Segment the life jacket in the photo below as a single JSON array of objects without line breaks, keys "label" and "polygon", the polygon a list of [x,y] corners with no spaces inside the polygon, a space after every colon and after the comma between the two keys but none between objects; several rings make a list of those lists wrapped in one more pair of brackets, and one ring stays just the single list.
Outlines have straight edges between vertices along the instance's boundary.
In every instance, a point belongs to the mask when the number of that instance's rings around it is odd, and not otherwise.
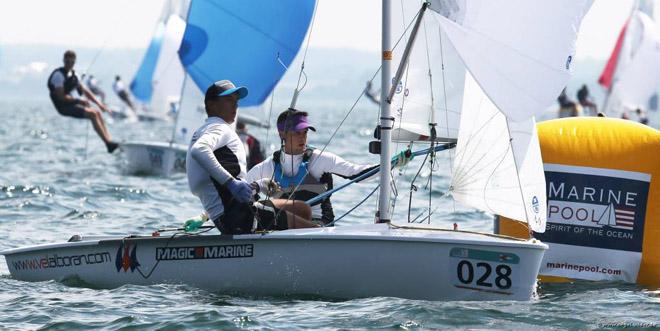
[{"label": "life jacket", "polygon": [[[298,170],[295,176],[288,176],[284,175],[280,161],[281,151],[275,151],[272,158],[274,166],[274,179],[280,186],[283,192],[278,192],[273,198],[301,200],[306,201],[332,189],[332,175],[329,173],[324,173],[318,180],[309,174],[308,167],[309,161],[313,153],[313,148],[308,148],[304,151],[302,162],[298,165]],[[326,198],[312,205],[321,204],[322,221],[326,224],[334,220],[334,215],[329,195]]]},{"label": "life jacket", "polygon": [[60,72],[65,79],[63,88],[65,94],[70,94],[75,88],[80,92],[79,80],[73,69],[71,76],[67,76],[67,73],[64,67],[61,67],[54,70],[49,77],[47,83],[48,88],[50,92],[50,97],[54,104],[61,104],[65,103],[55,97],[55,86],[51,85],[51,80],[53,76],[56,72]]}]

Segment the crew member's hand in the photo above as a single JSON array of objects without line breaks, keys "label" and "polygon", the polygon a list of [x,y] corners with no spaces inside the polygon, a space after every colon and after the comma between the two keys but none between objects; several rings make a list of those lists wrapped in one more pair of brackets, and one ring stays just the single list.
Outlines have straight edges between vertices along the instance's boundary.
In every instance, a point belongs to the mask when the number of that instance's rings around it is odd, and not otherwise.
[{"label": "crew member's hand", "polygon": [[250,185],[242,180],[230,179],[226,184],[226,186],[232,194],[237,201],[241,203],[246,203],[250,201],[252,197],[252,189]]},{"label": "crew member's hand", "polygon": [[275,193],[279,191],[281,191],[281,187],[279,185],[276,181],[269,178],[263,178],[253,182],[256,186],[258,186],[260,192],[263,192],[269,196],[271,196]]},{"label": "crew member's hand", "polygon": [[88,100],[84,99],[80,98],[82,99],[79,99],[79,103],[84,107],[88,107],[90,104]]},{"label": "crew member's hand", "polygon": [[403,167],[409,163],[413,158],[413,157],[412,153],[408,150],[404,150],[396,154],[393,158],[393,166],[396,167]]}]

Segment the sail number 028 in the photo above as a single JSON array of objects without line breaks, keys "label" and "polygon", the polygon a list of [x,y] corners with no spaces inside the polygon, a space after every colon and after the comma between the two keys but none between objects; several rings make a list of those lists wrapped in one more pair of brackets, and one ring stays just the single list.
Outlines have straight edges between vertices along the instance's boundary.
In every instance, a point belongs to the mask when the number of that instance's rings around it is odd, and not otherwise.
[{"label": "sail number 028", "polygon": [[508,289],[512,286],[512,282],[511,278],[512,270],[510,266],[503,264],[499,264],[495,266],[495,275],[494,284],[489,281],[490,278],[493,271],[491,264],[483,262],[479,262],[474,265],[469,260],[461,260],[457,266],[457,275],[460,282],[464,284],[472,284],[476,281],[476,286],[491,287],[495,286],[500,289]]}]

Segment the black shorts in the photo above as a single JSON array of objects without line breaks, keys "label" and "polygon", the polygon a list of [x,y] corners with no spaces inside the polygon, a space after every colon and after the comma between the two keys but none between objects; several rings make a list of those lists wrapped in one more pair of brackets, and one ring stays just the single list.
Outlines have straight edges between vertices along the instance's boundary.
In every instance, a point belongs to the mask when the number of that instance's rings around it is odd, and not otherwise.
[{"label": "black shorts", "polygon": [[288,229],[287,213],[286,212],[275,207],[274,206],[271,200],[262,200],[254,204],[256,212],[257,226],[257,230],[284,230]]},{"label": "black shorts", "polygon": [[66,116],[77,118],[85,118],[85,107],[79,104],[76,104],[72,103],[70,104],[59,104],[55,105],[55,107],[60,114]]},{"label": "black shorts", "polygon": [[270,200],[263,200],[252,205],[248,204],[232,203],[228,206],[226,206],[223,215],[212,221],[222,234],[230,235],[239,234],[249,234],[255,231],[288,230],[288,224],[286,212],[277,209]]}]

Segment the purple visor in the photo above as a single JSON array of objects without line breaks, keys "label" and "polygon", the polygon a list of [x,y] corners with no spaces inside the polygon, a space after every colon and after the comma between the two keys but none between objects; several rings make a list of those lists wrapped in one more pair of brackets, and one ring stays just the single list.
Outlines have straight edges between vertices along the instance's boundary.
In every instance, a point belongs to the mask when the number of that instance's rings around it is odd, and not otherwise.
[{"label": "purple visor", "polygon": [[306,129],[309,129],[313,131],[316,131],[314,127],[308,122],[308,116],[298,115],[287,116],[286,120],[278,123],[277,124],[278,131],[284,132],[288,131],[292,131],[297,132],[302,131]]}]

